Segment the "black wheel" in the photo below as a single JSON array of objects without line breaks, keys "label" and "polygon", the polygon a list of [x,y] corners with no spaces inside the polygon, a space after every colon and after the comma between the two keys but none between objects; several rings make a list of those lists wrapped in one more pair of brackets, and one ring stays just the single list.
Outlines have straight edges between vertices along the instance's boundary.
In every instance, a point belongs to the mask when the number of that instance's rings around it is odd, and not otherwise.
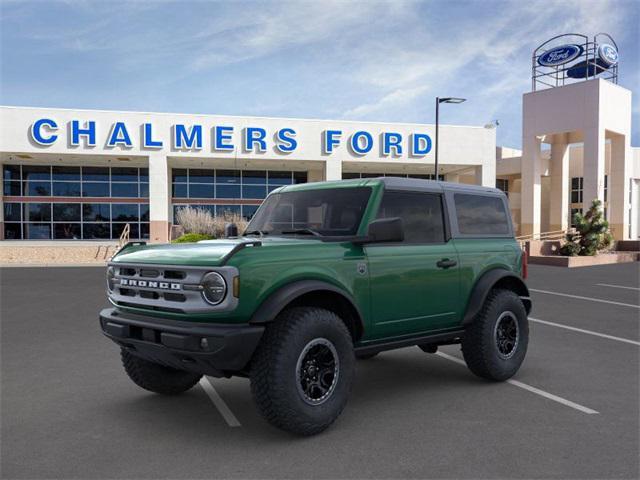
[{"label": "black wheel", "polygon": [[274,426],[296,434],[311,435],[321,432],[333,423],[345,407],[352,384],[355,362],[352,339],[348,330],[340,318],[330,311],[313,307],[298,307],[283,311],[273,323],[269,324],[252,360],[250,376],[252,393],[260,413]]},{"label": "black wheel", "polygon": [[518,295],[509,290],[497,289],[490,292],[481,311],[467,330],[462,340],[462,350],[465,361],[469,369],[475,374],[483,378],[496,381],[503,381],[513,376],[518,370],[524,360],[527,350],[529,334],[527,314],[524,306]]},{"label": "black wheel", "polygon": [[121,357],[124,368],[128,376],[133,382],[142,388],[159,394],[172,395],[183,393],[193,387],[200,379],[202,375],[175,369],[154,363],[141,358],[134,355],[125,349],[121,349]]},{"label": "black wheel", "polygon": [[367,360],[375,357],[379,355],[379,352],[375,352],[377,353],[361,354],[356,354],[356,358],[359,360]]}]

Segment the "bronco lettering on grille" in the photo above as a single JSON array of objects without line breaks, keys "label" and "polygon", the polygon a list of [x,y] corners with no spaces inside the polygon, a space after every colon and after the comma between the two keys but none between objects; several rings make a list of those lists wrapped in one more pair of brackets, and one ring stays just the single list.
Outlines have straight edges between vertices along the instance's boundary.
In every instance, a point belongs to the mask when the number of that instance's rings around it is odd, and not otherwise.
[{"label": "bronco lettering on grille", "polygon": [[149,288],[153,288],[171,290],[181,290],[182,287],[180,283],[175,283],[143,280],[122,278],[120,281],[120,285],[130,287]]}]

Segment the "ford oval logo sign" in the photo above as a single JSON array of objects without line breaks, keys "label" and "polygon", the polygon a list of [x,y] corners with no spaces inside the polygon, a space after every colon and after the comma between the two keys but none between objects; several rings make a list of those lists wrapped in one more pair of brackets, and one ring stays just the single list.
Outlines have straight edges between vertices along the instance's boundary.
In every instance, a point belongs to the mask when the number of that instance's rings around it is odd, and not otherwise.
[{"label": "ford oval logo sign", "polygon": [[598,58],[608,66],[614,66],[618,61],[618,53],[617,49],[613,46],[609,44],[601,44],[598,49]]},{"label": "ford oval logo sign", "polygon": [[567,63],[575,59],[581,55],[583,51],[583,47],[572,44],[567,44],[548,50],[538,57],[538,63],[542,66],[553,67]]}]

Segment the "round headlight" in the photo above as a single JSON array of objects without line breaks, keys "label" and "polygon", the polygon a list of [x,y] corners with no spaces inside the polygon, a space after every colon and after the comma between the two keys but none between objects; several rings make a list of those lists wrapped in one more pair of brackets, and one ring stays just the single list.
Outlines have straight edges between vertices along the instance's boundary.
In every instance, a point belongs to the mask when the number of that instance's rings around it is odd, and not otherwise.
[{"label": "round headlight", "polygon": [[202,280],[202,284],[203,288],[202,293],[205,300],[212,305],[216,305],[222,302],[225,297],[227,289],[226,283],[223,277],[219,274],[215,272],[210,272],[205,274]]},{"label": "round headlight", "polygon": [[108,267],[107,272],[107,287],[109,292],[112,292],[114,288],[115,282],[114,283],[115,273],[115,268],[113,267]]}]

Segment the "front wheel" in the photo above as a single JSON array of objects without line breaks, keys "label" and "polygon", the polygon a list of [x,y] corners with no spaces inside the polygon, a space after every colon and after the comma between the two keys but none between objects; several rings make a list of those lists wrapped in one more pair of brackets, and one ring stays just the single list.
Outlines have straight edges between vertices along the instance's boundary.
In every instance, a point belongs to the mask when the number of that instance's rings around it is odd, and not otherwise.
[{"label": "front wheel", "polygon": [[335,421],[345,406],[352,384],[355,362],[352,340],[349,332],[342,320],[332,312],[316,307],[299,307],[286,310],[278,316],[273,323],[269,324],[252,360],[250,376],[252,393],[260,413],[274,426],[293,433],[304,435],[312,435],[323,431]]},{"label": "front wheel", "polygon": [[124,368],[130,379],[136,384],[142,388],[152,392],[167,395],[174,395],[182,393],[193,387],[200,379],[202,375],[190,372],[175,369],[154,363],[134,355],[122,347],[121,352],[121,357]]},{"label": "front wheel", "polygon": [[469,369],[475,374],[483,378],[496,381],[503,381],[511,377],[517,372],[525,358],[528,345],[529,332],[527,315],[523,303],[517,294],[509,290],[495,289],[490,292],[481,311],[467,329],[462,340],[462,350],[465,361]]}]

